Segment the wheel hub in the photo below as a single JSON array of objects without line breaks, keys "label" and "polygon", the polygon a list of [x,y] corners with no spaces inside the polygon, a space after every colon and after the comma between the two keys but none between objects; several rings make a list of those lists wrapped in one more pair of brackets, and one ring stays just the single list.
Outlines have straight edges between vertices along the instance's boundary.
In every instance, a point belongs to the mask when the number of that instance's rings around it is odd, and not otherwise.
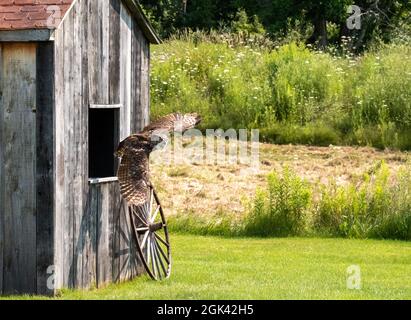
[{"label": "wheel hub", "polygon": [[149,225],[149,229],[151,232],[155,232],[162,229],[163,227],[163,223],[161,222],[157,223],[151,224]]}]

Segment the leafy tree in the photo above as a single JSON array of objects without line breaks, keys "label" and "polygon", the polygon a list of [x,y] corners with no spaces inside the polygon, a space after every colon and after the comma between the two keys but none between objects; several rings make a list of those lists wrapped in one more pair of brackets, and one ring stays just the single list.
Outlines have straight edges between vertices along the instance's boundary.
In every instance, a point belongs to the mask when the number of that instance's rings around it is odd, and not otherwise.
[{"label": "leafy tree", "polygon": [[[256,0],[139,0],[151,18],[154,25],[161,35],[165,37],[180,29],[186,28],[208,30],[225,26],[231,27],[233,31],[245,31],[256,33],[268,31],[272,36],[286,32],[289,25],[298,25],[305,30],[313,30],[307,38],[308,43],[316,44],[320,48],[326,47],[330,41],[340,41],[345,36],[353,37],[352,47],[361,48],[377,37],[383,41],[390,41],[391,36],[398,27],[410,25],[411,1],[406,0]],[[350,30],[347,26],[347,19],[350,15],[347,11],[348,6],[354,4],[358,5],[362,9],[361,21],[362,25],[360,30]],[[336,39],[330,39],[330,24],[333,24],[333,31]]]},{"label": "leafy tree", "polygon": [[161,36],[166,37],[172,33],[176,30],[182,18],[183,13],[182,9],[184,8],[182,0],[141,0],[139,1],[142,5],[151,22]]},{"label": "leafy tree", "polygon": [[232,23],[232,31],[237,32],[244,32],[244,31],[250,34],[261,34],[265,33],[265,30],[263,26],[260,22],[258,16],[254,15],[253,15],[251,19],[248,16],[244,9],[240,9],[237,13],[233,22]]}]

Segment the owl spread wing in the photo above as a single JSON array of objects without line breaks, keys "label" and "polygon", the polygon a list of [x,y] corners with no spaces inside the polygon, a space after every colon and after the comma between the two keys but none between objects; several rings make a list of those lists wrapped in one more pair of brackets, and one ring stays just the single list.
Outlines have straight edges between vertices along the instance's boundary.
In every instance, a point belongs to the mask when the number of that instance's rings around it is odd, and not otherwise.
[{"label": "owl spread wing", "polygon": [[193,128],[201,122],[201,118],[197,113],[187,114],[174,113],[169,115],[168,115],[157,120],[152,123],[143,129],[143,133],[153,134],[156,131],[170,132],[174,131],[179,132],[183,132]]},{"label": "owl spread wing", "polygon": [[149,173],[149,155],[156,146],[163,141],[167,142],[168,137],[167,133],[175,131],[179,132],[183,132],[193,128],[201,121],[201,117],[197,114],[185,114],[175,113],[164,117],[152,123],[144,129],[141,133],[133,135],[121,142],[115,154],[122,159],[118,172],[118,177],[122,196],[129,204],[137,206],[145,204],[148,198],[150,190]]},{"label": "owl spread wing", "polygon": [[142,149],[129,147],[124,149],[121,160],[118,172],[118,176],[121,194],[126,201],[130,204],[138,206],[145,204],[148,198],[149,192],[149,161],[147,153]]}]

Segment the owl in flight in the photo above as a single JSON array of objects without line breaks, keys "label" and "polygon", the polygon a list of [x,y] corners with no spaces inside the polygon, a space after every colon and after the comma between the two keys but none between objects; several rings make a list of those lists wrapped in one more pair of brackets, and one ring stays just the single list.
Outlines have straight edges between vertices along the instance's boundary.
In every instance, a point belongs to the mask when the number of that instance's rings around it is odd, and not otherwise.
[{"label": "owl in flight", "polygon": [[169,134],[173,132],[184,132],[194,127],[201,122],[201,117],[197,114],[185,114],[175,113],[166,116],[152,123],[145,128],[140,133],[132,135],[120,143],[115,155],[121,159],[121,162],[118,171],[118,177],[122,196],[130,205],[141,206],[147,202],[151,185],[149,175],[149,157],[152,151],[160,144],[167,143]]}]

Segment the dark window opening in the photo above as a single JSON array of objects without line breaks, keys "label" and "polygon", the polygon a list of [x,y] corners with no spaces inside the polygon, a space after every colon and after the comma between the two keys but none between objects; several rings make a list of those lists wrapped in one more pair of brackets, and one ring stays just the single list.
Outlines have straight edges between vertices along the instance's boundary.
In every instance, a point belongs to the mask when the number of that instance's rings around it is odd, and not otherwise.
[{"label": "dark window opening", "polygon": [[117,163],[114,153],[119,143],[118,125],[119,117],[118,119],[119,109],[109,108],[102,109],[89,109],[89,178],[104,178],[113,177],[116,175]]}]

